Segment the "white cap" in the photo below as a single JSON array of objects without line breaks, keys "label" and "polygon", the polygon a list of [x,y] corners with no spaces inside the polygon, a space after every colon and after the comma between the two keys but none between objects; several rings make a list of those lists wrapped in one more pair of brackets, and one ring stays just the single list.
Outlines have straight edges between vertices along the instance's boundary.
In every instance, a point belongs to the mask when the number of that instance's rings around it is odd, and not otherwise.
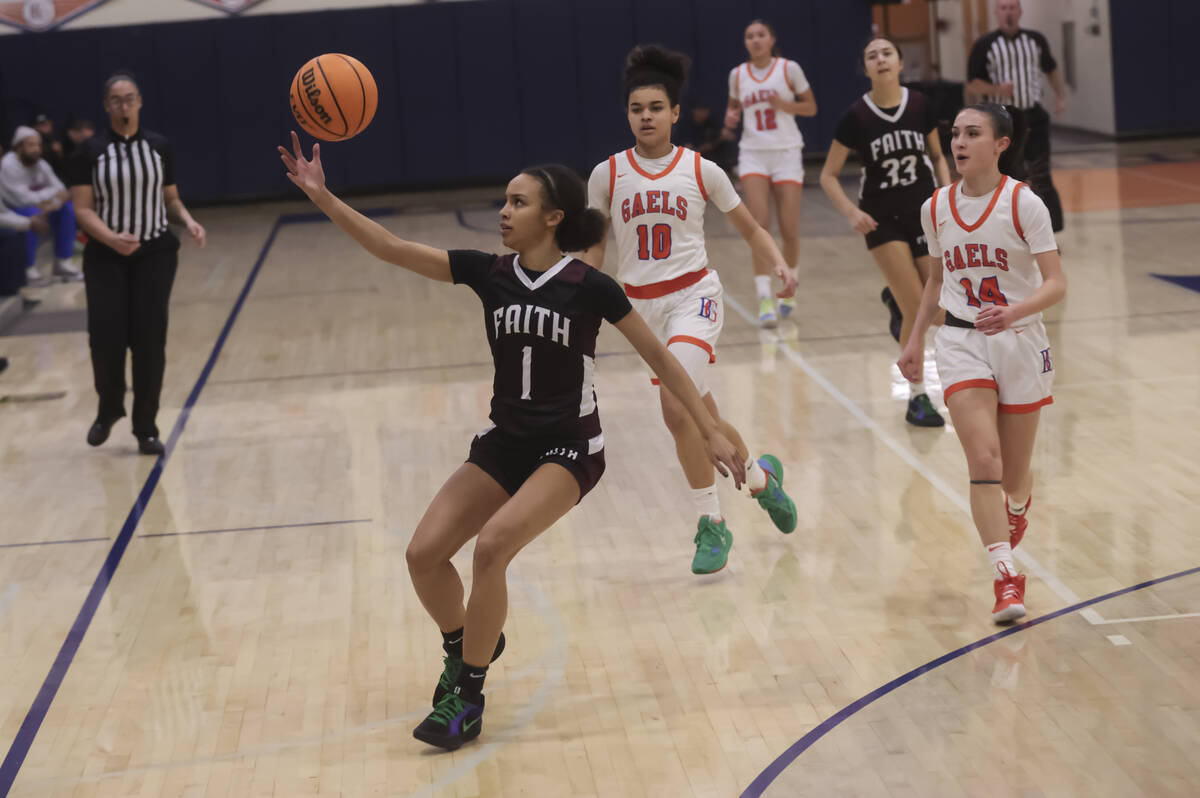
[{"label": "white cap", "polygon": [[25,140],[32,137],[36,137],[40,138],[40,134],[34,128],[26,126],[19,126],[16,130],[14,134],[11,146],[15,149]]}]

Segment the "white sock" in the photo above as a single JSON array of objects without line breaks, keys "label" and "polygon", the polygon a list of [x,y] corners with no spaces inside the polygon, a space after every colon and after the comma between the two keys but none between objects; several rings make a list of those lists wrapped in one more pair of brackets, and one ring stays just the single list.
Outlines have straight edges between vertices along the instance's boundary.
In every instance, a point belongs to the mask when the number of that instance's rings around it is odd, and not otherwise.
[{"label": "white sock", "polygon": [[910,392],[910,398],[918,396],[925,393],[926,391],[923,380],[922,382],[911,383],[909,384]]},{"label": "white sock", "polygon": [[693,502],[699,516],[702,517],[706,515],[717,521],[722,520],[717,489],[715,483],[707,487],[691,490]]},{"label": "white sock", "polygon": [[760,467],[755,459],[751,457],[746,464],[747,485],[752,495],[766,488],[767,486],[767,479],[766,472]]},{"label": "white sock", "polygon": [[1023,515],[1028,506],[1029,501],[1028,497],[1023,503],[1018,504],[1013,501],[1011,497],[1006,498],[1008,511],[1016,515]]},{"label": "white sock", "polygon": [[1009,575],[1014,575],[1018,573],[1012,558],[1012,550],[1008,541],[992,544],[986,547],[994,574],[993,578],[997,580]]},{"label": "white sock", "polygon": [[768,275],[755,275],[755,280],[756,292],[758,299],[771,298],[771,277]]}]

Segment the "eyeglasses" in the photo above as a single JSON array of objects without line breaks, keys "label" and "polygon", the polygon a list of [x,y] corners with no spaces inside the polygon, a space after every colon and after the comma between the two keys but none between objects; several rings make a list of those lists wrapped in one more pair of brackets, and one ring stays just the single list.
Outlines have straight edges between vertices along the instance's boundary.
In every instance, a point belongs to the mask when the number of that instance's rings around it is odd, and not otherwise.
[{"label": "eyeglasses", "polygon": [[112,107],[131,107],[139,100],[139,95],[135,93],[133,94],[129,94],[122,97],[110,97],[107,101],[108,105]]}]

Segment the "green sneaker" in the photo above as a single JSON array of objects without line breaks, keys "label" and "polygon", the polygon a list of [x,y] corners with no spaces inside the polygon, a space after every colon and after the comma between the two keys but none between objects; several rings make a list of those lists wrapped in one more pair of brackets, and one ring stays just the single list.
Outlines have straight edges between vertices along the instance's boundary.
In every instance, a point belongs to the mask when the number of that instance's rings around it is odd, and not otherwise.
[{"label": "green sneaker", "polygon": [[753,496],[761,507],[767,511],[772,521],[782,533],[788,534],[794,531],[797,525],[798,517],[794,502],[782,488],[783,478],[783,468],[781,462],[773,455],[765,454],[756,461],[767,475],[767,487]]},{"label": "green sneaker", "polygon": [[697,547],[692,564],[692,572],[698,574],[714,573],[725,567],[732,542],[732,535],[723,521],[714,521],[707,515],[699,519],[697,532],[694,541]]},{"label": "green sneaker", "polygon": [[762,327],[767,328],[772,328],[776,326],[777,320],[775,303],[774,299],[767,297],[759,300],[759,320]]},{"label": "green sneaker", "polygon": [[414,729],[413,734],[416,739],[446,750],[455,750],[465,743],[480,736],[484,699],[480,696],[478,704],[470,703],[454,693],[447,693],[428,716]]},{"label": "green sneaker", "polygon": [[923,393],[910,398],[906,415],[906,421],[914,426],[923,427],[943,427],[945,422],[936,409],[927,395]]}]

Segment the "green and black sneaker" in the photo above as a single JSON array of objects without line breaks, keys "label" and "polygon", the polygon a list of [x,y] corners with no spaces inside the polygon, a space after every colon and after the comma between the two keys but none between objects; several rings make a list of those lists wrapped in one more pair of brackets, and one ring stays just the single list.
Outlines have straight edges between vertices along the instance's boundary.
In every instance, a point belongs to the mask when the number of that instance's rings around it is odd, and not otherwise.
[{"label": "green and black sneaker", "polygon": [[[435,708],[442,698],[452,689],[455,684],[462,666],[463,658],[448,655],[443,657],[444,666],[434,693],[432,704]],[[505,649],[505,637],[502,631],[491,659],[493,663]]]},{"label": "green and black sneaker", "polygon": [[697,532],[694,538],[696,549],[691,568],[694,574],[707,574],[714,573],[725,567],[732,542],[732,534],[728,529],[724,521],[715,521],[708,515],[699,518]]},{"label": "green and black sneaker", "polygon": [[906,421],[914,426],[923,427],[943,427],[945,422],[933,405],[926,393],[922,393],[909,399],[906,415]]},{"label": "green and black sneaker", "polygon": [[766,474],[768,486],[752,495],[763,509],[767,511],[773,523],[783,534],[789,534],[796,529],[798,518],[794,502],[783,489],[783,468],[781,462],[773,455],[765,454],[756,461]]},{"label": "green and black sneaker", "polygon": [[481,729],[484,697],[479,695],[478,704],[472,703],[453,692],[449,692],[444,695],[431,712],[413,731],[413,735],[416,739],[446,750],[456,750],[465,743],[479,736]]}]

